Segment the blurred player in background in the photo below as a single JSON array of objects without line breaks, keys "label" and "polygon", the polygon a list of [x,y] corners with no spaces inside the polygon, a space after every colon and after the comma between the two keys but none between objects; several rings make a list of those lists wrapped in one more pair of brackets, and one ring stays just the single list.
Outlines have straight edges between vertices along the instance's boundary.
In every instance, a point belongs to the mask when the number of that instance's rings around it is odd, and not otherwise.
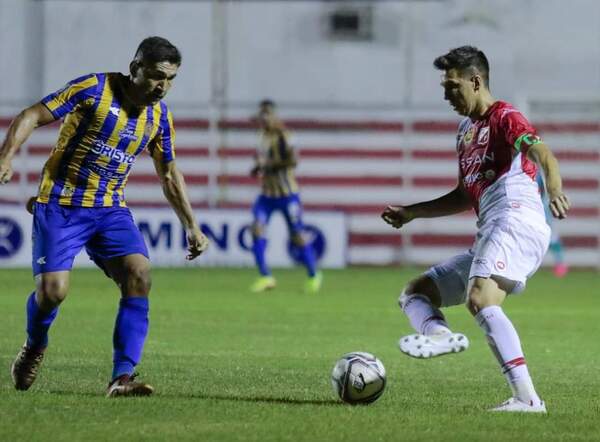
[{"label": "blurred player in background", "polygon": [[389,206],[382,214],[383,219],[397,229],[414,219],[445,216],[474,208],[478,216],[478,231],[472,249],[433,267],[406,285],[398,302],[417,333],[400,339],[399,345],[402,352],[417,358],[427,358],[465,350],[469,346],[465,335],[451,331],[440,308],[465,303],[486,335],[489,344],[512,391],[512,397],[492,411],[546,412],[545,405],[536,392],[528,371],[518,334],[501,306],[507,295],[523,291],[527,280],[540,265],[550,240],[550,229],[545,221],[544,210],[536,182],[536,163],[540,164],[546,179],[550,209],[556,218],[565,218],[570,203],[562,190],[562,183],[556,159],[524,116],[511,105],[492,97],[489,90],[489,64],[484,53],[471,46],[462,46],[435,59],[434,66],[444,72],[441,83],[445,98],[458,114],[466,116],[459,125],[456,144],[459,166],[458,184],[454,190],[438,199],[406,206]]},{"label": "blurred player in background", "polygon": [[252,211],[254,220],[252,225],[253,243],[252,249],[260,275],[251,287],[251,291],[260,292],[275,288],[276,282],[267,264],[265,254],[267,243],[265,229],[273,212],[280,212],[285,217],[292,243],[298,248],[300,258],[306,268],[308,275],[305,290],[310,293],[319,292],[322,282],[322,273],[317,270],[315,253],[312,247],[303,236],[302,207],[294,172],[297,162],[294,150],[290,145],[283,124],[276,116],[274,101],[264,100],[259,103],[258,120],[261,129],[260,140],[251,174],[260,178],[262,185],[261,193],[255,201]]},{"label": "blurred player in background", "polygon": [[141,42],[131,63],[129,75],[114,73],[90,74],[76,79],[20,113],[11,124],[0,150],[0,183],[7,183],[12,177],[11,159],[35,128],[63,118],[58,140],[43,169],[37,198],[28,205],[33,214],[33,251],[32,262],[36,288],[27,301],[27,340],[12,365],[11,372],[15,387],[26,391],[36,379],[48,342],[48,331],[58,312],[58,307],[67,295],[71,268],[76,255],[84,246],[88,254],[117,284],[122,293],[113,336],[114,351],[112,376],[107,391],[107,397],[150,395],[154,390],[149,384],[134,381],[134,369],[140,360],[148,329],[150,266],[146,245],[125,203],[123,190],[136,157],[144,150],[148,150],[152,156],[165,196],[186,229],[189,255],[187,259],[194,259],[206,249],[209,243],[198,227],[188,199],[183,176],[176,166],[174,147],[175,136],[171,112],[162,100],[169,90],[181,64],[180,51],[164,38],[150,37]]},{"label": "blurred player in background", "polygon": [[551,229],[551,236],[549,248],[554,260],[553,271],[554,275],[559,278],[565,277],[569,270],[564,258],[564,248],[560,236],[555,227],[552,213],[550,209],[550,205],[547,192],[545,186],[543,174],[538,173],[536,178],[544,206],[546,221]]}]

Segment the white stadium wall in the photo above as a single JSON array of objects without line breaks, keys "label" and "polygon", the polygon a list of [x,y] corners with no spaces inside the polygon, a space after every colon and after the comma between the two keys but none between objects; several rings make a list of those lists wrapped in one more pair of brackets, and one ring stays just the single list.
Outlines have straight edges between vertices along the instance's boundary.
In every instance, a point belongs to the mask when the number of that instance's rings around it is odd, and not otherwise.
[{"label": "white stadium wall", "polygon": [[[293,133],[293,143],[300,155],[298,175],[308,216],[335,211],[347,237],[338,244],[344,260],[351,264],[431,263],[469,247],[476,228],[473,214],[414,222],[401,232],[388,228],[378,216],[388,203],[409,203],[438,196],[454,186],[456,171],[454,136],[458,119],[443,102],[438,73],[430,67],[433,58],[451,47],[469,42],[487,51],[492,63],[492,88],[497,97],[514,102],[530,116],[559,158],[573,210],[568,219],[555,224],[565,240],[570,265],[600,266],[600,40],[600,2],[580,0],[569,3],[568,12],[561,0],[502,1],[458,0],[373,3],[374,34],[371,42],[333,41],[324,36],[323,19],[336,2],[231,2],[219,9],[207,2],[168,1],[129,2],[48,0],[40,1],[0,0],[0,58],[14,62],[0,64],[0,75],[11,86],[0,88],[0,137],[17,109],[60,87],[67,80],[93,70],[125,70],[137,43],[146,35],[161,34],[173,40],[184,52],[184,64],[167,101],[176,116],[178,164],[186,175],[192,202],[201,217],[210,210],[248,210],[258,191],[258,183],[248,176],[257,134],[249,118],[258,99],[267,96],[274,98]],[[27,197],[35,193],[39,172],[55,140],[58,125],[38,129],[15,159],[16,177],[0,191],[0,228],[6,210],[18,211]],[[165,204],[148,155],[139,157],[125,192],[134,214],[155,209],[161,217]],[[8,263],[1,256],[6,227],[0,230],[0,266]],[[233,260],[229,264],[249,264]]]}]

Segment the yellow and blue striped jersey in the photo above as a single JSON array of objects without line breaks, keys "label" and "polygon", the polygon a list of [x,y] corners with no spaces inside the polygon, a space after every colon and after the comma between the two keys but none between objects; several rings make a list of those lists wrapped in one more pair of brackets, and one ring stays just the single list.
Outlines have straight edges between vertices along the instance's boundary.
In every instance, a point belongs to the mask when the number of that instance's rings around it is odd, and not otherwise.
[{"label": "yellow and blue striped jersey", "polygon": [[[279,197],[286,196],[298,192],[298,187],[295,176],[293,166],[279,168],[271,168],[267,167],[262,176],[262,194],[271,197]],[[274,162],[286,161],[292,158],[294,153],[289,143],[287,134],[281,128],[268,131],[262,131],[260,135],[260,142],[258,154],[259,158],[264,158],[267,163]]]},{"label": "yellow and blue striped jersey", "polygon": [[77,78],[58,91],[47,96],[41,101],[56,119],[63,118],[58,139],[43,169],[37,200],[42,203],[56,202],[62,205],[89,207],[125,206],[124,189],[128,176],[136,158],[144,149],[148,149],[154,159],[167,164],[175,158],[174,145],[175,135],[171,113],[162,101],[153,105],[142,107],[132,105],[123,94],[128,78],[119,73],[96,73]]}]

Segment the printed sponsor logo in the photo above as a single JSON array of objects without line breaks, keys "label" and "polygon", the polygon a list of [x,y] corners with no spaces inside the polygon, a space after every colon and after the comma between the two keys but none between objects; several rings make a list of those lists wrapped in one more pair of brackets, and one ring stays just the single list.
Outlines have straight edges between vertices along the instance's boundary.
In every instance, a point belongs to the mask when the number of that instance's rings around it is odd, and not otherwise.
[{"label": "printed sponsor logo", "polygon": [[460,158],[461,167],[466,168],[473,166],[482,165],[491,162],[493,162],[495,157],[493,152],[486,154],[487,153],[479,154],[476,153],[466,158]]},{"label": "printed sponsor logo", "polygon": [[135,160],[135,156],[122,151],[116,149],[102,141],[96,140],[92,146],[92,152],[96,154],[105,156],[121,164],[125,163],[129,164],[133,164]]},{"label": "printed sponsor logo", "polygon": [[134,129],[129,128],[125,128],[118,133],[118,134],[120,138],[135,142],[138,138],[136,134]]},{"label": "printed sponsor logo", "polygon": [[487,126],[480,129],[477,140],[478,144],[487,144],[489,140],[489,126]]},{"label": "printed sponsor logo", "polygon": [[497,261],[496,264],[496,268],[500,270],[504,270],[506,267],[505,263],[502,261]]},{"label": "printed sponsor logo", "polygon": [[473,262],[478,265],[486,265],[488,262],[488,260],[484,258],[475,258]]},{"label": "printed sponsor logo", "polygon": [[43,256],[41,257],[36,260],[37,264],[42,265],[46,264],[46,256]]},{"label": "printed sponsor logo", "polygon": [[109,109],[109,112],[115,116],[118,117],[120,112],[120,108],[111,106]]},{"label": "printed sponsor logo", "polygon": [[469,144],[472,142],[474,135],[475,131],[475,127],[473,126],[471,126],[466,133],[463,138],[464,145],[465,144]]}]

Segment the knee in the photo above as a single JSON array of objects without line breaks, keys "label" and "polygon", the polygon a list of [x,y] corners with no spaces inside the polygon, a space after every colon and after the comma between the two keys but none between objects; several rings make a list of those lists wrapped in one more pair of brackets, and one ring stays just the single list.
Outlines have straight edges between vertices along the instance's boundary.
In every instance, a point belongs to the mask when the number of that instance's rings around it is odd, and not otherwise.
[{"label": "knee", "polygon": [[38,302],[40,306],[48,309],[52,309],[57,306],[60,305],[67,295],[68,289],[68,280],[62,278],[48,277],[43,274],[37,282],[37,287],[36,289]]},{"label": "knee", "polygon": [[473,284],[469,290],[467,299],[466,306],[470,313],[475,316],[479,311],[487,306],[486,298],[485,298],[482,287],[478,284]]},{"label": "knee", "polygon": [[420,296],[429,300],[434,307],[441,307],[441,299],[436,285],[429,277],[421,277],[411,281],[405,286],[398,299],[398,303],[401,308],[404,309],[408,301],[415,296]]},{"label": "knee", "polygon": [[150,268],[147,266],[139,266],[128,269],[125,284],[121,283],[120,285],[124,296],[148,296],[151,289],[151,281]]}]

